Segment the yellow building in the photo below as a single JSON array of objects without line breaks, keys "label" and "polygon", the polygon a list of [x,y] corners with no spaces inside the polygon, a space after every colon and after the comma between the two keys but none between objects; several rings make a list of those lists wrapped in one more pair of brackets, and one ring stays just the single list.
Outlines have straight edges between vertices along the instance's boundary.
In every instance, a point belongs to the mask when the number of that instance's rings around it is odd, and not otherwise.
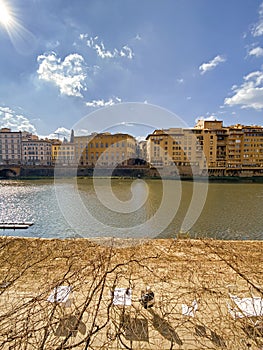
[{"label": "yellow building", "polygon": [[156,167],[160,167],[174,165],[199,165],[202,161],[202,156],[201,147],[198,139],[196,133],[194,133],[192,129],[172,128],[166,129],[156,130],[151,134],[146,137],[147,143],[147,160],[152,166]]},{"label": "yellow building", "polygon": [[226,151],[228,136],[228,129],[223,127],[223,122],[215,120],[214,121],[204,120],[199,120],[195,126],[193,131],[196,135],[198,139],[204,155],[206,159],[207,165],[209,167],[220,167],[225,166],[226,158]]},{"label": "yellow building", "polygon": [[136,158],[136,142],[135,138],[130,135],[121,133],[114,134],[106,133],[95,133],[85,136],[75,136],[74,140],[75,144],[75,149],[76,163],[82,166],[98,166],[102,167],[113,166],[120,164],[125,166],[133,163],[133,159]]},{"label": "yellow building", "polygon": [[96,134],[91,137],[88,143],[87,149],[88,157],[88,161],[89,165],[104,166],[116,166],[117,164],[126,165],[132,165],[136,156],[136,142],[135,138],[130,135],[121,133],[114,134],[106,133],[99,133],[101,134]]},{"label": "yellow building", "polygon": [[207,162],[209,168],[216,167],[226,167],[230,168],[243,167],[263,167],[263,126],[246,126],[239,124],[227,127],[224,127],[222,121],[208,121],[200,120],[195,127],[195,130],[199,130],[199,140],[206,158]]},{"label": "yellow building", "polygon": [[51,139],[50,141],[52,145],[51,153],[52,155],[52,163],[54,164],[56,161],[57,160],[59,147],[62,143],[63,142],[58,139]]},{"label": "yellow building", "polygon": [[226,163],[228,167],[237,167],[241,165],[242,163],[242,153],[244,141],[244,134],[241,125],[238,125],[234,126],[228,127],[228,138],[226,148]]},{"label": "yellow building", "polygon": [[263,167],[263,127],[259,126],[246,126],[238,124],[227,128],[229,135],[227,147],[226,161],[229,167]]},{"label": "yellow building", "polygon": [[175,128],[156,130],[146,138],[147,142],[147,159],[150,164],[155,167],[162,167],[172,165],[197,165],[201,168],[205,167],[204,159],[208,168],[217,168],[256,167],[263,167],[263,127],[259,126],[246,126],[238,124],[224,128],[222,121],[217,121],[199,120],[193,129],[189,129]]},{"label": "yellow building", "polygon": [[61,165],[75,165],[75,144],[73,143],[67,142],[63,142],[63,143],[59,140],[55,140],[57,141],[52,142],[52,160],[54,164]]}]

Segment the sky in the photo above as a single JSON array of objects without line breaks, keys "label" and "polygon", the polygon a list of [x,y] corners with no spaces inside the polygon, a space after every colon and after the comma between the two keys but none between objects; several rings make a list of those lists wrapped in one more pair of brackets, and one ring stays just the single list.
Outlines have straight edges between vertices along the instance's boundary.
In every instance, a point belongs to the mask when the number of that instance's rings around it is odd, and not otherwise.
[{"label": "sky", "polygon": [[[84,132],[102,131],[99,121],[101,108],[108,109],[131,102],[157,106],[174,114],[191,128],[199,118],[223,120],[225,126],[239,123],[247,125],[263,125],[263,0],[45,0],[0,0],[0,127],[9,127],[13,130],[25,130],[41,135],[50,135],[54,132],[65,133],[85,118],[93,121]],[[144,116],[135,116],[133,120],[123,112],[121,124],[135,122],[137,136],[147,133],[148,129],[140,128],[139,124],[144,122]],[[165,127],[177,126],[169,119],[165,120],[160,113],[159,123]],[[109,114],[109,124],[113,121]]]}]

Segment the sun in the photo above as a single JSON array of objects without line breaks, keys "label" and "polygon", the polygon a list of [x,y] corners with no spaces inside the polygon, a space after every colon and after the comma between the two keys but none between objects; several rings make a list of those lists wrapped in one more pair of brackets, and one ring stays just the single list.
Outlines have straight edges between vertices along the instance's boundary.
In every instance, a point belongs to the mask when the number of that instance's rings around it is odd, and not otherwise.
[{"label": "sun", "polygon": [[14,47],[18,53],[25,55],[29,54],[36,46],[36,39],[34,35],[26,28],[24,26],[21,21],[21,16],[22,12],[17,8],[11,5],[11,0],[0,0],[0,30],[2,26],[3,27]]},{"label": "sun", "polygon": [[1,0],[0,1],[0,24],[4,25],[5,27],[9,26],[12,22],[12,17],[11,12],[7,5]]}]

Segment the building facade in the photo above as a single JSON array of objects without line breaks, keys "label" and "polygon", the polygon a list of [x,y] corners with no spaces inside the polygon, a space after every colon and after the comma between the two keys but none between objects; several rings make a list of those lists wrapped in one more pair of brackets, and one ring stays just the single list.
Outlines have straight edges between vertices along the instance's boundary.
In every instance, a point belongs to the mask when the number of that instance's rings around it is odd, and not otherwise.
[{"label": "building facade", "polygon": [[54,142],[52,142],[52,161],[54,165],[71,166],[75,166],[76,162],[75,161],[75,143],[67,142],[62,142],[58,140]]},{"label": "building facade", "polygon": [[136,139],[128,134],[119,133],[115,134],[105,133],[98,134],[92,134],[85,148],[85,155],[88,165],[105,167],[112,166],[121,165],[125,166],[133,164],[136,157]]},{"label": "building facade", "polygon": [[8,165],[15,164],[21,164],[22,158],[22,133],[21,131],[17,132],[12,132],[11,129],[7,128],[4,128],[0,129],[0,164],[10,164]]},{"label": "building facade", "polygon": [[199,120],[195,126],[193,130],[197,137],[201,147],[207,163],[207,167],[224,167],[226,164],[226,150],[228,138],[228,130],[223,127],[223,122],[215,120],[213,121]]},{"label": "building facade", "polygon": [[84,136],[75,136],[72,130],[70,142],[57,140],[39,139],[37,135],[26,132],[13,132],[8,128],[0,128],[0,165],[33,165],[46,166],[58,164],[63,166],[94,167],[132,166],[142,164],[141,160],[146,160],[151,166],[159,168],[172,166],[191,167],[197,169],[212,169],[212,174],[226,174],[220,169],[245,169],[254,168],[257,173],[263,173],[263,126],[247,126],[238,124],[225,127],[222,121],[199,120],[194,128],[179,128],[159,129],[148,135],[145,140],[138,143],[134,137],[125,133],[95,133]]},{"label": "building facade", "polygon": [[263,127],[259,126],[245,126],[238,124],[228,128],[229,136],[227,145],[226,160],[229,167],[237,167],[241,166],[246,167],[263,167]]},{"label": "building facade", "polygon": [[84,136],[76,136],[74,137],[75,149],[75,158],[76,164],[78,164],[81,166],[90,166],[89,161],[88,148],[89,140],[92,139],[92,135],[88,135]]},{"label": "building facade", "polygon": [[192,129],[172,128],[166,129],[156,130],[146,138],[147,142],[147,160],[151,165],[155,167],[159,167],[177,165],[181,166],[192,165],[200,165],[202,162],[202,153],[198,138],[196,134]]},{"label": "building facade", "polygon": [[25,165],[31,165],[48,166],[52,165],[52,145],[50,141],[41,139],[42,140],[37,140],[34,138],[30,140],[22,140],[22,164]]},{"label": "building facade", "polygon": [[197,165],[201,168],[207,167],[208,169],[219,168],[263,167],[263,126],[246,126],[238,124],[232,126],[224,127],[222,121],[210,121],[200,120],[193,129],[185,129],[173,128],[160,130],[156,130],[151,134],[147,136],[147,157],[152,166],[161,167],[171,165]]}]

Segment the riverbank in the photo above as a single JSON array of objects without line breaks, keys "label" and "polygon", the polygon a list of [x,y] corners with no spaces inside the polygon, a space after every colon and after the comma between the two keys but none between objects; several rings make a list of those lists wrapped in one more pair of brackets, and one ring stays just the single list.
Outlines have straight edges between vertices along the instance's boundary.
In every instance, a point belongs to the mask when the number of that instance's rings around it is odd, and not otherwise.
[{"label": "riverbank", "polygon": [[[242,321],[233,319],[228,310],[227,303],[231,304],[229,293],[242,297],[262,296],[263,278],[263,241],[232,241],[173,239],[144,241],[126,240],[103,240],[71,239],[65,240],[0,237],[0,312],[0,344],[5,344],[1,349],[67,349],[84,349],[86,345],[91,349],[214,349],[222,348],[233,349],[259,349],[262,342],[251,318],[245,317]],[[66,305],[46,301],[55,286],[71,286],[73,291]],[[111,293],[116,288],[132,289],[131,305],[113,305]],[[155,302],[152,308],[144,309],[140,303],[141,291],[150,285],[155,294]],[[191,306],[195,300],[198,309],[187,315],[182,315],[182,303]],[[74,327],[79,329],[73,332]]]},{"label": "riverbank", "polygon": [[215,182],[263,182],[263,167],[246,167],[242,166],[238,167],[211,167],[207,169],[199,169],[198,167],[183,165],[169,166],[156,168],[149,166],[143,165],[123,166],[119,165],[111,168],[103,167],[86,167],[74,165],[39,166],[11,165],[0,165],[0,179],[4,179],[8,178],[15,179],[61,178],[82,177],[92,178],[93,176],[98,177],[127,178],[164,179],[171,179],[192,181],[195,180],[207,180]]}]

